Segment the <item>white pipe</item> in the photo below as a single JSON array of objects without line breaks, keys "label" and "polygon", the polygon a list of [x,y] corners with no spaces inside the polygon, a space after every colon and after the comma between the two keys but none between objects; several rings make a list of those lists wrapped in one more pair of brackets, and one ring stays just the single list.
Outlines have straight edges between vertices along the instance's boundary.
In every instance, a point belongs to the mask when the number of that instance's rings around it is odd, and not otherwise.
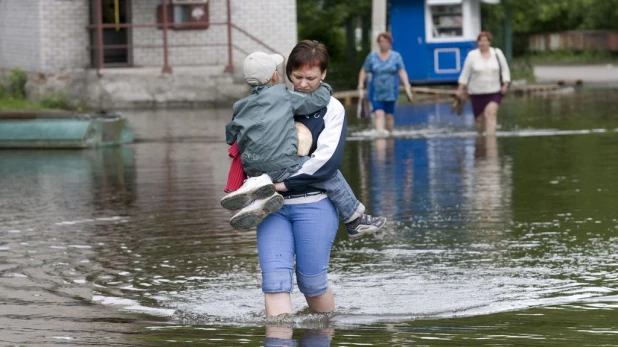
[{"label": "white pipe", "polygon": [[386,31],[387,1],[385,0],[372,0],[372,23],[371,32],[372,44],[371,46],[373,51],[378,50],[377,38],[379,34]]}]

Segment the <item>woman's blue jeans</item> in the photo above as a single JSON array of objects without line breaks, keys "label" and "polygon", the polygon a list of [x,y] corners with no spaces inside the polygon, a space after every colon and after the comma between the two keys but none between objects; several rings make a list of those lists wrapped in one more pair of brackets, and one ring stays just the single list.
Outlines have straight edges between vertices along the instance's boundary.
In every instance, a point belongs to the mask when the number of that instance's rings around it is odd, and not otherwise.
[{"label": "woman's blue jeans", "polygon": [[[257,227],[257,240],[259,260],[262,272],[262,292],[267,293],[293,292],[293,275],[295,271],[299,290],[308,297],[314,297],[324,294],[328,288],[328,282],[327,273],[329,265],[331,250],[339,224],[337,212],[330,200],[326,198],[316,202],[301,204],[291,204],[285,205],[277,212],[266,217]],[[296,257],[296,267],[294,262]]]}]

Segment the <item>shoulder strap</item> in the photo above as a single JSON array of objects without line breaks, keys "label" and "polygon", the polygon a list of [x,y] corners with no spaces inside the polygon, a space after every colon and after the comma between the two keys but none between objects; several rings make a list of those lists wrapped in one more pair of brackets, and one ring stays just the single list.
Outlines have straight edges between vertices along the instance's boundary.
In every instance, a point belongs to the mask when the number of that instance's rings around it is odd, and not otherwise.
[{"label": "shoulder strap", "polygon": [[498,52],[501,52],[499,48],[494,48],[494,52],[497,60],[498,61],[499,69],[499,75],[500,85],[502,86],[503,83],[502,78],[502,65],[499,56],[498,57]]},{"label": "shoulder strap", "polygon": [[498,52],[502,53],[500,52],[502,51],[498,48],[494,48],[494,52],[497,60],[500,67],[500,71],[502,69],[502,65],[500,59],[498,55]]}]

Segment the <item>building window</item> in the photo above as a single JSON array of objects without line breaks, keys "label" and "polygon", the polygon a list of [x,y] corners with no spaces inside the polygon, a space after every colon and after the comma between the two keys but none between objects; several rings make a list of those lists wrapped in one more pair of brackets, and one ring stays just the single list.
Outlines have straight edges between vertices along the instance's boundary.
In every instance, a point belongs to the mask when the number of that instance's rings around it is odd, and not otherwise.
[{"label": "building window", "polygon": [[[167,17],[170,28],[177,30],[203,30],[209,28],[209,12],[208,1],[202,0],[186,0],[182,1],[172,1],[172,3],[167,6]],[[158,5],[158,22],[162,24],[162,5]]]},{"label": "building window", "polygon": [[190,7],[186,6],[173,6],[173,23],[176,24],[189,23],[191,18]]},{"label": "building window", "polygon": [[431,35],[432,38],[459,38],[463,37],[463,9],[462,0],[427,0],[430,15]]}]

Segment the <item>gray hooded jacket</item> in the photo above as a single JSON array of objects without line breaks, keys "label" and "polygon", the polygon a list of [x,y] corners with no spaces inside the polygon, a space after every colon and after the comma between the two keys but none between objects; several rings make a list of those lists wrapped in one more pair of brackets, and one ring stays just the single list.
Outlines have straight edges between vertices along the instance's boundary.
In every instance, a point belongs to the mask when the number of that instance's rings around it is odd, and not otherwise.
[{"label": "gray hooded jacket", "polygon": [[311,93],[300,93],[288,90],[285,84],[254,86],[250,95],[236,102],[233,107],[234,111],[232,121],[226,125],[226,142],[230,145],[237,141],[244,170],[248,173],[257,173],[271,171],[293,166],[299,163],[299,158],[297,154],[297,144],[298,140],[293,118],[294,114],[311,114],[327,106],[332,94],[332,88],[326,83],[321,83],[317,90]]}]

